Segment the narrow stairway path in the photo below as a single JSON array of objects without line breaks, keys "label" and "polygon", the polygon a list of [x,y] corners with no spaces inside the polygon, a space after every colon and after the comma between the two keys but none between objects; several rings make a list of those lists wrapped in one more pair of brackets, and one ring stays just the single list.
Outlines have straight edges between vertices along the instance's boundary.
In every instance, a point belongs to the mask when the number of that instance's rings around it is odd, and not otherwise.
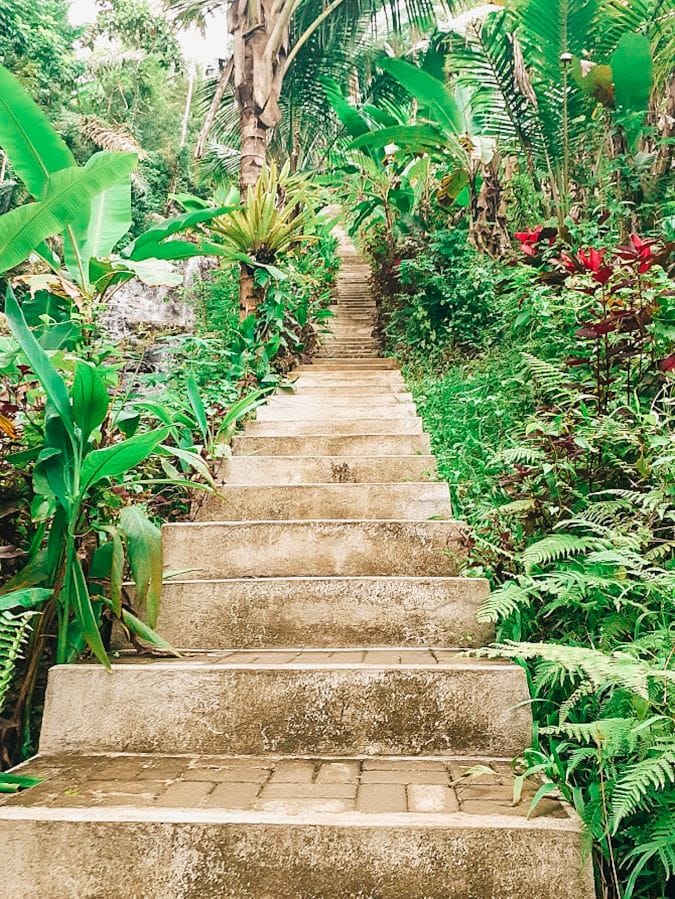
[{"label": "narrow stairway path", "polygon": [[[190,572],[165,585],[159,631],[185,652],[181,660],[145,659],[121,652],[111,675],[95,664],[56,666],[50,675],[39,756],[22,767],[45,781],[27,792],[0,800],[1,878],[3,899],[372,899],[591,899],[590,867],[582,862],[579,823],[563,804],[548,798],[528,820],[528,801],[513,809],[509,759],[529,742],[531,724],[524,671],[516,665],[465,658],[458,648],[482,645],[492,635],[474,619],[488,583],[457,576],[467,545],[466,528],[451,517],[448,486],[439,481],[429,442],[395,362],[382,358],[373,331],[376,315],[365,263],[345,244],[332,330],[317,360],[296,370],[294,393],[279,392],[234,441],[234,457],[224,467],[222,496],[208,501],[199,521],[164,527],[166,568]],[[471,779],[463,775],[476,765],[493,767]]]}]

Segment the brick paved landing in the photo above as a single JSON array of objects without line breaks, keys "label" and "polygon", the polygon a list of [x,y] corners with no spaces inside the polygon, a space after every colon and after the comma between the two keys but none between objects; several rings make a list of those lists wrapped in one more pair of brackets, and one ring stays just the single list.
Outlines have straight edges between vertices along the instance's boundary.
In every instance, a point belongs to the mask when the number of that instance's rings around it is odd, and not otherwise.
[{"label": "brick paved landing", "polygon": [[[60,754],[40,757],[22,767],[23,772],[45,780],[23,795],[0,797],[0,819],[13,808],[75,809],[80,808],[103,809],[112,807],[205,809],[217,811],[276,812],[289,815],[309,812],[335,814],[355,812],[364,814],[499,815],[509,818],[525,818],[534,790],[528,786],[519,805],[513,806],[513,772],[506,761],[438,758],[312,758],[255,756],[233,757],[206,755],[90,755]],[[533,818],[570,820],[565,805],[549,798],[538,805]]]}]

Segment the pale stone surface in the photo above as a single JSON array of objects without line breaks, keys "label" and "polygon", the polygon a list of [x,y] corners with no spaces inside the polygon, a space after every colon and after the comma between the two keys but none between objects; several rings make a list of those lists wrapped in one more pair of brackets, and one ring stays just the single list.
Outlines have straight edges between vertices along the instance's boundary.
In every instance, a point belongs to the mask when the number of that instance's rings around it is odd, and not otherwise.
[{"label": "pale stone surface", "polygon": [[404,648],[397,652],[368,650],[360,662],[330,651],[205,653],[175,661],[138,660],[131,656],[114,664],[112,675],[97,665],[55,666],[50,673],[40,745],[41,752],[72,751],[184,752],[258,754],[266,752],[305,754],[435,754],[516,753],[526,747],[531,732],[524,671],[517,665],[470,660],[457,656],[439,665],[434,650],[416,654],[411,662]]},{"label": "pale stone surface", "polygon": [[310,457],[276,456],[234,456],[223,464],[218,475],[220,483],[250,485],[338,483],[365,483],[388,484],[405,482],[434,481],[438,478],[434,456],[412,455],[374,457],[328,456]]},{"label": "pale stone surface", "polygon": [[393,436],[423,433],[421,420],[414,416],[398,419],[375,419],[366,417],[361,419],[327,419],[292,421],[250,421],[245,425],[244,434],[254,436],[343,436],[356,435]]},{"label": "pale stone surface", "polygon": [[235,453],[253,456],[260,455],[291,455],[299,457],[326,455],[331,456],[361,456],[365,455],[380,456],[417,454],[427,456],[430,452],[430,440],[427,434],[422,433],[415,435],[369,435],[288,436],[275,437],[255,436],[240,436],[233,439],[233,449]]},{"label": "pale stone surface", "polygon": [[456,576],[469,544],[468,531],[463,524],[452,521],[322,521],[286,521],[183,523],[165,525],[163,529],[164,559],[167,569],[188,572],[203,578],[233,577],[346,576]]},{"label": "pale stone surface", "polygon": [[424,521],[433,518],[451,518],[449,486],[443,482],[422,482],[405,484],[357,484],[347,483],[329,484],[249,486],[223,484],[218,497],[209,497],[200,510],[198,518],[203,521],[226,520],[248,521],[252,520],[349,519],[399,520]]},{"label": "pale stone surface", "polygon": [[491,638],[491,626],[477,623],[476,612],[489,593],[488,583],[483,579],[410,577],[366,578],[248,578],[208,581],[192,580],[170,581],[165,585],[158,625],[160,632],[174,645],[181,648],[210,649],[216,646],[242,647],[378,646],[385,644],[402,646],[435,645],[480,646]]}]

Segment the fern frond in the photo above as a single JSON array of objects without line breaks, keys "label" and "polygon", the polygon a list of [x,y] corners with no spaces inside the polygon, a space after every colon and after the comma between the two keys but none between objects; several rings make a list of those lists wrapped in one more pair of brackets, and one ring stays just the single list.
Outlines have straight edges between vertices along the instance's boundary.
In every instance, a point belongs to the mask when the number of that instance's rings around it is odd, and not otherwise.
[{"label": "fern frond", "polygon": [[649,793],[654,790],[663,791],[670,785],[675,784],[675,740],[666,746],[660,755],[649,758],[629,767],[628,771],[617,781],[612,796],[611,807],[613,826],[615,833],[623,819],[635,812],[642,805],[649,802]]},{"label": "fern frond", "polygon": [[504,658],[539,661],[535,681],[539,691],[553,683],[562,684],[570,680],[577,683],[587,681],[593,684],[598,693],[619,687],[627,690],[645,699],[649,697],[649,679],[663,679],[664,673],[624,653],[616,652],[611,655],[584,647],[550,643],[528,643],[512,641],[505,641],[488,647],[469,651],[471,655],[490,658]]},{"label": "fern frond", "polygon": [[477,613],[477,620],[482,623],[495,623],[501,619],[506,619],[522,607],[529,604],[531,600],[530,592],[527,588],[520,586],[516,581],[508,581],[488,596]]},{"label": "fern frond", "polygon": [[523,551],[522,562],[528,572],[537,566],[543,566],[584,553],[606,549],[605,543],[594,537],[579,537],[575,535],[562,533],[548,536],[529,546]]},{"label": "fern frond", "polygon": [[497,459],[500,461],[511,464],[517,464],[536,465],[542,462],[545,458],[544,452],[532,446],[517,446],[504,449],[498,454]]},{"label": "fern frond", "polygon": [[3,708],[11,685],[17,661],[21,658],[21,651],[29,637],[31,621],[36,613],[32,612],[25,612],[18,614],[12,614],[6,611],[0,613],[0,712]]}]

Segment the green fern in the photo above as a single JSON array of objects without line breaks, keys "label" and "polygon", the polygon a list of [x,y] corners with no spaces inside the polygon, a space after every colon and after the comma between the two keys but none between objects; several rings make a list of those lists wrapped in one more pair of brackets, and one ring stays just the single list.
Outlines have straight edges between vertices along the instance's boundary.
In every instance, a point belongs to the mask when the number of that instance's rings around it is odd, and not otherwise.
[{"label": "green fern", "polygon": [[26,612],[14,615],[5,611],[0,613],[0,712],[4,707],[14,674],[17,661],[21,658],[21,651],[29,636],[31,620],[36,613],[32,612]]},{"label": "green fern", "polygon": [[610,655],[590,648],[549,643],[531,643],[508,641],[469,652],[482,657],[534,660],[538,663],[535,682],[538,691],[553,685],[563,686],[572,682],[577,687],[584,683],[591,684],[598,693],[619,687],[647,700],[649,696],[649,683],[651,679],[663,679],[668,674],[624,653],[616,652]]},{"label": "green fern", "polygon": [[498,589],[492,592],[484,602],[477,614],[477,620],[482,623],[496,623],[501,619],[505,619],[516,612],[523,606],[528,605],[531,601],[531,595],[529,590],[514,581],[508,581]]},{"label": "green fern", "polygon": [[596,538],[588,537],[579,537],[575,535],[562,533],[548,536],[526,548],[523,553],[521,559],[526,571],[530,572],[534,568],[548,565],[555,561],[566,559],[590,551],[599,551],[606,548],[605,544]]},{"label": "green fern", "polygon": [[642,830],[638,844],[623,858],[622,867],[629,869],[630,873],[624,894],[624,899],[632,899],[637,882],[647,865],[654,863],[662,869],[665,883],[675,877],[675,796],[665,803],[665,808],[651,819]]},{"label": "green fern", "polygon": [[664,791],[670,785],[675,784],[675,739],[661,747],[660,754],[643,760],[629,767],[624,775],[617,781],[613,792],[611,806],[613,828],[615,833],[623,820],[634,812],[640,806],[653,800],[653,791]]}]

